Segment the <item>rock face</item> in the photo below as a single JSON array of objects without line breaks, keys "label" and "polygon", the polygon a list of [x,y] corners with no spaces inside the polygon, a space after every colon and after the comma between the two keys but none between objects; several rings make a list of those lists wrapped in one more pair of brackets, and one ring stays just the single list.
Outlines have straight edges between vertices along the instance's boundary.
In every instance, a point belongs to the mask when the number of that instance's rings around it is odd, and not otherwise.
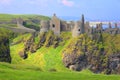
[{"label": "rock face", "polygon": [[[45,32],[35,35],[36,34],[31,34],[31,36],[27,39],[24,40],[23,38],[20,42],[20,43],[24,43],[24,48],[20,51],[18,53],[20,57],[24,59],[28,58],[28,53],[31,52],[29,53],[34,53],[43,46],[48,47],[52,46],[52,47],[56,48],[58,45],[60,41],[60,38],[54,35],[55,34],[51,31],[47,31],[49,32]],[[35,40],[36,36],[38,39],[38,40],[36,43]]]},{"label": "rock face", "polygon": [[88,56],[83,55],[79,55],[79,56],[74,52],[71,54],[67,54],[69,55],[65,54],[63,60],[65,66],[72,70],[79,71],[85,68],[86,68],[87,64],[88,64],[87,57]]},{"label": "rock face", "polygon": [[4,34],[0,35],[0,62],[9,62],[10,64],[11,60],[10,51],[9,43],[9,39],[8,38],[3,36],[3,35]]},{"label": "rock face", "polygon": [[111,51],[112,52],[108,54],[108,49],[105,49],[107,48],[102,45],[106,43],[102,43],[103,40],[102,37],[101,33],[100,35],[97,34],[96,40],[92,40],[85,35],[81,35],[79,38],[75,39],[72,40],[74,41],[71,41],[69,45],[64,49],[66,50],[63,50],[63,64],[68,68],[72,70],[79,71],[81,71],[83,69],[88,69],[95,73],[99,73],[112,74],[120,74],[120,53],[119,49],[118,51],[114,53]]},{"label": "rock face", "polygon": [[120,52],[119,54],[115,54],[110,56],[109,59],[108,66],[109,70],[108,74],[111,73],[116,74],[120,74]]},{"label": "rock face", "polygon": [[34,34],[30,34],[32,35],[29,37],[30,38],[24,41],[23,39],[21,42],[24,42],[24,46],[23,50],[19,51],[18,53],[21,58],[26,59],[28,56],[27,52],[30,51],[32,53],[36,52],[37,48],[34,43],[34,36],[35,38]]},{"label": "rock face", "polygon": [[24,59],[25,59],[29,56],[25,53],[27,52],[23,50],[24,51],[20,51],[19,54],[19,56]]}]

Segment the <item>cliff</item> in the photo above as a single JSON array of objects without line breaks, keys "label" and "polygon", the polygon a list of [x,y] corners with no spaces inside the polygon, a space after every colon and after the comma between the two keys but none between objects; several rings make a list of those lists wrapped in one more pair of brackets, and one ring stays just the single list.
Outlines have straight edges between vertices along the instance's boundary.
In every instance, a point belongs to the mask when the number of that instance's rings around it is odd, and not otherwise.
[{"label": "cliff", "polygon": [[119,37],[120,35],[115,35],[115,36],[108,34],[99,34],[99,33],[92,36],[96,37],[94,39],[88,38],[90,37],[84,34],[79,36],[78,38],[71,40],[70,44],[63,50],[63,62],[65,66],[72,70],[80,71],[84,69],[90,69],[92,72],[97,73],[114,74],[120,74],[120,45],[119,47],[120,43],[118,40],[120,39]]},{"label": "cliff", "polygon": [[[11,46],[12,63],[19,64],[29,64],[38,66],[43,70],[48,70],[59,71],[66,70],[65,66],[66,67],[72,70],[79,71],[80,71],[84,69],[88,69],[95,73],[116,74],[120,74],[120,45],[119,47],[120,43],[119,40],[120,40],[119,36],[120,36],[119,34],[115,35],[113,35],[105,33],[101,34],[102,33],[97,33],[92,36],[92,38],[86,34],[82,34],[76,38],[73,38],[70,32],[62,32],[60,36],[56,36],[52,31],[48,31],[50,32],[41,33],[37,35],[29,34],[22,35],[21,39],[20,36],[12,41],[17,44],[15,44]],[[16,48],[17,46],[17,50],[16,52]],[[24,62],[23,60],[24,58]]]},{"label": "cliff", "polygon": [[9,42],[9,38],[8,34],[10,34],[9,30],[8,30],[1,28],[0,29],[0,62],[9,62],[10,63],[11,62],[10,49]]}]

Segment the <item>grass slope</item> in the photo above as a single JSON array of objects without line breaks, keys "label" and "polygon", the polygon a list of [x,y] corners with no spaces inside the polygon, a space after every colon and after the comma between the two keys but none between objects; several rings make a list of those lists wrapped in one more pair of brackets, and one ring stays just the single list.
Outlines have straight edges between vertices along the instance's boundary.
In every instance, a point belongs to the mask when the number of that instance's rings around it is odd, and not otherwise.
[{"label": "grass slope", "polygon": [[[29,57],[26,59],[25,60],[19,57],[18,52],[22,50],[24,47],[24,46],[23,42],[20,43],[16,45],[11,46],[11,48],[12,64],[2,63],[0,63],[0,80],[120,80],[120,76],[118,75],[113,75],[95,74],[93,73],[88,70],[84,70],[80,72],[77,72],[71,71],[65,68],[62,63],[62,54],[61,54],[64,49],[69,45],[72,40],[75,40],[71,37],[71,33],[63,32],[61,35],[62,38],[64,38],[64,40],[61,44],[60,42],[60,46],[56,48],[53,48],[53,46],[49,47],[46,47],[44,46],[37,50],[38,51],[32,54],[29,52],[28,51],[29,56],[28,54]],[[22,40],[26,40],[30,38],[31,36],[30,34],[27,34],[19,36],[12,41],[15,42],[16,42],[22,39]],[[36,36],[35,41],[36,44],[39,40]]]},{"label": "grass slope", "polygon": [[13,14],[15,15],[11,14],[0,14],[0,21],[6,21],[4,22],[8,21],[12,21],[10,20],[18,18],[24,18],[22,19],[27,20],[31,18],[34,19],[47,20],[51,19],[50,18],[45,16],[40,15],[28,14],[20,14],[22,15],[18,14],[20,15]]},{"label": "grass slope", "polygon": [[[43,71],[49,71],[51,70],[62,71],[66,70],[67,71],[69,70],[65,68],[62,63],[62,54],[61,54],[65,46],[68,45],[69,41],[65,40],[64,45],[65,43],[64,47],[62,42],[61,45],[59,47],[55,48],[52,47],[54,46],[48,47],[46,47],[44,46],[37,50],[38,51],[32,54],[29,52],[28,51],[28,56],[30,56],[26,59],[25,60],[21,58],[18,54],[18,52],[19,52],[24,49],[24,43],[22,42],[16,45],[14,45],[10,47],[11,51],[12,60],[12,64],[23,64],[30,65],[34,65],[41,68]],[[19,36],[12,41],[15,42],[19,42],[19,40],[23,40],[24,41],[30,38],[31,37],[30,34],[26,34],[22,36]],[[67,35],[71,36],[69,35],[72,33],[62,33],[61,36],[63,36],[63,37]],[[36,44],[39,40],[38,40],[36,36],[35,41]],[[49,34],[47,37],[50,36]],[[69,37],[64,37],[67,38]],[[16,49],[17,47],[17,51]]]},{"label": "grass slope", "polygon": [[39,15],[29,14],[22,14],[24,15],[20,14],[22,15],[18,14],[20,15],[13,14],[15,15],[11,14],[0,14],[0,27],[17,27],[16,22],[15,24],[16,21],[15,20],[19,18],[22,18],[25,22],[24,21],[24,26],[30,28],[34,29],[39,30],[40,20],[50,20],[50,18],[46,16]]},{"label": "grass slope", "polygon": [[22,68],[22,70],[18,69],[15,68],[14,65],[4,63],[0,63],[0,80],[119,80],[120,78],[120,76],[116,75],[111,75],[95,74],[92,73],[88,70],[84,70],[80,72],[76,72],[70,71],[72,72],[68,71],[70,72],[44,72],[37,69],[35,71],[34,66],[31,70],[31,68]]}]

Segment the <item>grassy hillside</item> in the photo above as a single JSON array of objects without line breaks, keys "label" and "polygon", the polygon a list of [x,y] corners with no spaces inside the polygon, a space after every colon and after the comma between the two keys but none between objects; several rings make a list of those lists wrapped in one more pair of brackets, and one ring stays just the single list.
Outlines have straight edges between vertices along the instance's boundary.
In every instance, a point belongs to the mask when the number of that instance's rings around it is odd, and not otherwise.
[{"label": "grassy hillside", "polygon": [[120,78],[120,76],[116,75],[111,75],[95,74],[92,73],[88,70],[84,70],[80,72],[75,72],[71,71],[65,72],[44,72],[39,69],[39,68],[33,66],[25,65],[27,66],[23,65],[21,68],[21,65],[16,65],[4,63],[0,63],[0,80],[119,80]]},{"label": "grassy hillside", "polygon": [[[24,47],[24,42],[20,42],[19,44],[11,46],[11,47],[12,63],[15,64],[29,64],[37,66],[41,68],[42,70],[47,71],[53,70],[58,71],[69,70],[65,68],[62,63],[62,51],[69,41],[67,38],[71,38],[71,33],[69,32],[65,32],[67,33],[63,33],[62,32],[61,37],[64,37],[64,40],[57,48],[52,47],[54,46],[46,47],[45,47],[48,42],[47,43],[47,39],[46,41],[44,45],[45,46],[43,46],[34,53],[30,53],[30,52],[27,53],[29,57],[27,59],[23,60],[18,54],[19,51],[23,50],[25,46]],[[12,41],[15,42],[19,42],[19,40],[23,40],[24,41],[30,38],[31,36],[30,34],[26,34],[22,36],[19,36]],[[35,44],[38,43],[39,40],[38,37],[36,37]],[[46,37],[48,38],[50,36],[54,36],[50,33],[52,32],[47,33],[52,35],[47,35]],[[69,37],[65,37],[66,35]],[[17,51],[16,49],[17,46]]]},{"label": "grassy hillside", "polygon": [[24,24],[22,24],[26,27],[31,28],[38,30],[39,30],[40,22],[40,20],[49,20],[50,18],[46,16],[38,15],[31,14],[30,16],[30,14],[20,15],[6,14],[0,14],[0,27],[17,27],[15,19],[22,18],[24,22]]},{"label": "grassy hillside", "polygon": [[33,19],[46,20],[46,19],[49,20],[51,18],[44,16],[40,15],[28,14],[23,15],[25,14],[22,15],[18,14],[19,15],[13,14],[15,15],[11,14],[0,14],[0,21],[5,21],[5,22],[13,20],[11,19],[19,18],[23,18],[24,20]]},{"label": "grassy hillside", "polygon": [[[43,46],[38,49],[35,53],[31,53],[30,51],[27,52],[28,56],[27,60],[26,58],[25,60],[20,57],[19,54],[20,51],[24,50],[25,46],[25,41],[29,40],[32,35],[31,34],[27,34],[19,36],[13,40],[14,43],[19,42],[19,44],[14,45],[9,48],[11,48],[12,62],[14,64],[29,64],[34,65],[39,67],[43,70],[48,71],[52,69],[57,70],[55,71],[60,71],[67,70],[63,65],[62,58],[64,57],[62,53],[63,53],[63,51],[67,53],[71,53],[75,48],[78,49],[76,48],[81,48],[81,47],[77,46],[73,46],[77,44],[77,42],[80,44],[84,45],[86,44],[88,48],[89,53],[92,52],[93,48],[97,48],[95,47],[98,46],[98,49],[92,53],[90,54],[93,55],[99,56],[99,53],[102,48],[106,49],[105,50],[105,54],[106,54],[104,61],[105,59],[105,63],[108,63],[106,62],[108,57],[108,56],[113,54],[116,53],[118,52],[116,51],[120,51],[119,45],[120,45],[119,39],[120,41],[119,35],[117,35],[113,37],[112,36],[112,35],[107,34],[103,34],[103,39],[104,43],[100,42],[98,43],[95,41],[91,41],[90,38],[86,38],[86,40],[84,40],[84,37],[88,37],[84,35],[81,35],[79,38],[81,39],[73,38],[71,37],[71,33],[69,32],[61,32],[63,33],[59,36],[62,38],[62,42],[60,42],[58,47],[54,48],[54,43],[56,43],[56,40],[55,42],[53,38],[52,46],[51,44],[49,47],[45,47],[49,45],[47,44],[50,44],[50,38],[54,37],[55,38],[53,34],[50,32],[49,32],[44,36],[46,37],[46,41],[42,44]],[[34,45],[32,46],[36,46],[39,42],[40,40],[38,36],[36,37],[35,38]],[[85,53],[81,51],[83,49],[80,49],[79,49],[78,53]],[[78,41],[83,40],[81,43]],[[102,58],[104,57],[100,58],[100,59],[104,59]],[[22,40],[21,42],[19,41]],[[82,47],[83,48],[85,47]]]},{"label": "grassy hillside", "polygon": [[[30,34],[19,35],[19,36],[14,39],[13,38],[13,43],[17,43],[15,44],[10,46],[11,55],[12,59],[12,63],[10,64],[4,63],[0,63],[0,73],[3,73],[1,74],[0,75],[0,80],[14,80],[12,79],[19,80],[57,80],[95,80],[119,80],[120,78],[120,76],[118,75],[109,75],[99,74],[95,74],[88,70],[84,70],[80,72],[75,72],[68,69],[64,67],[62,60],[63,56],[62,52],[66,49],[67,49],[70,44],[76,44],[77,38],[72,38],[70,32],[62,32],[60,36],[59,35],[61,41],[57,47],[55,49],[54,47],[54,43],[56,43],[56,41],[54,41],[56,39],[55,35],[52,34],[51,31],[47,33],[46,32],[45,38],[46,36],[46,40],[44,43],[35,53],[31,53],[30,51],[27,52],[28,56],[28,58],[26,59],[22,59],[19,54],[20,51],[24,50],[25,46],[24,43],[30,39],[32,35]],[[101,45],[101,43],[96,44],[100,47],[99,48],[105,47],[103,48],[107,49],[108,48],[114,44],[115,51],[118,50],[116,51],[120,50],[119,45],[120,45],[119,40],[119,35],[114,36],[107,34],[103,34],[103,37],[104,45]],[[40,40],[40,38],[41,37],[37,36],[35,38],[34,44],[38,44]],[[53,41],[53,43],[47,47],[48,44],[50,44],[49,42],[51,38],[54,38]],[[113,50],[108,49],[108,55],[113,53]],[[92,43],[88,38],[87,42],[88,44],[92,44]],[[72,46],[70,46],[68,50],[70,51],[71,47],[74,49],[76,47]],[[84,38],[84,35],[82,35],[78,37],[80,38]],[[90,45],[89,49],[92,50]],[[113,44],[109,42],[112,41],[113,43]],[[82,44],[84,43],[83,41]]]}]

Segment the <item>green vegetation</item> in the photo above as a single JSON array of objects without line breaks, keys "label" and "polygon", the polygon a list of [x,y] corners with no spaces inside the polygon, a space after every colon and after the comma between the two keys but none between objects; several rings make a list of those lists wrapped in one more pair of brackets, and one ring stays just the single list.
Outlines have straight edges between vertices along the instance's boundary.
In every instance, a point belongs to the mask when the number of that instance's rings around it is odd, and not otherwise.
[{"label": "green vegetation", "polygon": [[[27,52],[28,56],[28,58],[27,59],[23,59],[19,56],[19,52],[25,48],[25,44],[24,43],[30,39],[32,35],[31,34],[27,34],[19,35],[18,37],[14,38],[12,42],[18,44],[12,45],[10,47],[11,55],[12,59],[12,63],[10,64],[4,63],[0,63],[0,80],[14,80],[12,79],[19,80],[119,80],[120,78],[120,76],[118,75],[109,75],[99,74],[95,74],[88,70],[84,70],[80,72],[75,72],[68,69],[64,67],[62,60],[63,56],[62,52],[65,50],[69,53],[76,48],[81,50],[77,52],[79,53],[77,54],[83,54],[83,52],[81,49],[83,49],[84,51],[85,46],[88,46],[88,51],[91,52],[93,48],[99,47],[97,51],[92,53],[97,56],[102,47],[106,49],[104,50],[108,50],[107,55],[111,54],[120,50],[120,46],[119,48],[120,43],[120,39],[119,37],[120,35],[116,35],[113,37],[112,35],[106,34],[100,35],[99,42],[93,40],[93,41],[85,34],[81,35],[77,38],[72,38],[71,33],[69,32],[62,32],[60,36],[56,36],[52,33],[54,32],[49,31],[48,33],[44,33],[41,35],[35,37],[34,40],[35,38],[34,44],[37,45],[38,45],[44,34],[45,40],[40,48],[38,48],[36,52],[32,53],[29,51]],[[101,57],[100,59],[104,59],[103,60],[105,63],[107,59],[102,56]],[[57,43],[59,45],[56,47],[53,46]],[[61,42],[57,42],[56,39],[59,39],[60,41]],[[80,45],[76,47],[75,46],[75,45]],[[2,35],[2,31],[0,31],[1,33]],[[112,51],[111,49],[110,47],[112,47]],[[6,35],[8,34],[3,33]],[[105,64],[102,65],[106,65],[106,62]],[[4,29],[3,32],[5,32]],[[80,46],[81,45],[83,46]],[[94,64],[94,61],[93,62]]]},{"label": "green vegetation", "polygon": [[[11,36],[11,34],[12,32],[6,29],[2,28],[0,28],[0,61],[2,62],[6,61],[4,62],[11,62],[11,59],[9,51],[10,51],[9,46],[9,39]],[[9,35],[10,33],[10,37]]]},{"label": "green vegetation", "polygon": [[16,21],[16,19],[21,18],[22,18],[24,22],[23,23],[24,26],[30,28],[34,29],[38,31],[39,29],[40,24],[40,20],[50,20],[50,18],[45,16],[39,15],[33,15],[35,14],[31,15],[33,14],[29,15],[29,14],[22,15],[18,14],[20,15],[5,14],[0,14],[0,27],[17,27]]},{"label": "green vegetation", "polygon": [[9,39],[10,35],[11,34],[13,33],[9,30],[4,28],[0,28],[0,40],[4,37],[8,37]]},{"label": "green vegetation", "polygon": [[44,72],[42,71],[38,68],[33,66],[25,65],[16,65],[4,63],[0,63],[0,80],[119,80],[120,78],[120,76],[118,75],[111,75],[95,74],[92,73],[88,70],[84,70],[80,72],[75,72],[71,71],[67,72],[63,71],[64,72],[46,72],[46,71]]},{"label": "green vegetation", "polygon": [[25,20],[33,19],[34,21],[34,19],[41,20],[49,20],[51,18],[45,17],[47,16],[37,15],[31,15],[33,14],[29,15],[29,14],[22,15],[18,14],[20,15],[13,14],[15,15],[9,14],[0,14],[0,21],[4,21],[7,22],[8,20],[8,22],[13,19],[19,18],[23,18]]},{"label": "green vegetation", "polygon": [[116,53],[120,51],[120,34],[114,35],[107,34],[103,34],[103,41],[104,39],[103,43],[104,41],[104,46],[106,50],[108,55],[110,55],[112,53]]},{"label": "green vegetation", "polygon": [[[59,71],[68,70],[63,66],[62,61],[62,57],[61,53],[63,52],[61,52],[64,48],[65,42],[66,44],[70,41],[67,38],[69,37],[64,38],[67,40],[65,40],[62,42],[61,42],[59,46],[55,48],[53,47],[55,42],[51,42],[51,46],[50,44],[49,47],[46,47],[47,44],[49,44],[49,40],[51,36],[53,40],[51,41],[55,41],[56,38],[50,30],[47,34],[46,32],[46,40],[43,46],[39,49],[33,54],[29,52],[28,51],[28,55],[29,57],[27,59],[23,60],[18,54],[19,51],[23,50],[25,46],[24,45],[24,41],[26,41],[32,36],[29,34],[27,34],[16,37],[13,41],[14,43],[19,42],[21,43],[11,46],[10,50],[11,48],[12,63],[15,64],[25,64],[29,65],[27,64],[35,65],[39,67],[43,70],[45,71],[49,71],[49,70],[53,69],[57,71]],[[36,37],[35,38],[35,44],[37,45],[39,41],[40,40],[38,36]],[[62,33],[62,35],[65,35],[65,33]],[[68,35],[72,33],[67,33]],[[21,42],[19,41],[22,40]],[[17,46],[17,51],[16,49]],[[71,38],[70,36],[69,38]]]}]

